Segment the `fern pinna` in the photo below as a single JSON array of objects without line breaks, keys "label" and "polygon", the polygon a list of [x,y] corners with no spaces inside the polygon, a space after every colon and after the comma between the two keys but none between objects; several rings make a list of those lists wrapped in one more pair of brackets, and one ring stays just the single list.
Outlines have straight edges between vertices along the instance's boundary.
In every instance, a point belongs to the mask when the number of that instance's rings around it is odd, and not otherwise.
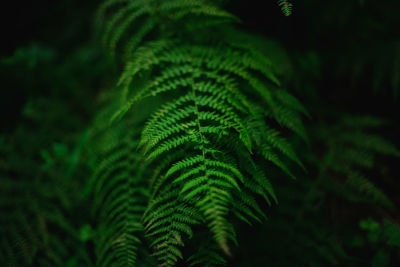
[{"label": "fern pinna", "polygon": [[[143,202],[138,203],[141,194],[120,193],[145,191],[147,180],[150,197],[141,218],[146,237],[160,266],[171,266],[184,257],[180,249],[186,239],[193,237],[193,225],[206,225],[213,237],[214,241],[225,254],[230,255],[230,242],[236,243],[236,235],[232,224],[233,216],[250,224],[265,217],[260,201],[260,196],[269,204],[278,200],[265,172],[266,166],[276,167],[293,177],[290,161],[302,166],[290,144],[279,132],[276,125],[290,130],[308,140],[300,116],[307,113],[299,101],[282,88],[270,60],[255,48],[214,36],[210,31],[223,32],[229,25],[228,21],[236,21],[235,17],[213,5],[210,1],[193,0],[141,1],[125,1],[111,0],[104,3],[99,12],[99,21],[109,12],[111,19],[104,23],[104,38],[106,45],[115,53],[116,44],[127,35],[128,52],[123,60],[125,67],[117,85],[122,91],[121,104],[111,119],[111,131],[115,130],[113,125],[123,125],[140,113],[144,105],[149,111],[145,124],[132,127],[118,128],[129,136],[131,132],[141,127],[141,137],[135,141],[138,145],[137,151],[123,140],[115,140],[116,145],[111,154],[104,153],[104,163],[99,164],[95,183],[99,184],[96,194],[101,196],[107,231],[101,254],[104,266],[115,264],[106,254],[112,244],[118,243],[113,253],[117,256],[120,245],[123,252],[132,255],[122,263],[135,265],[138,238],[135,233],[140,230],[137,217],[129,215],[132,209],[142,213]],[[215,251],[204,249],[196,253],[209,254],[208,258],[192,255],[190,262],[212,266],[212,259],[218,264],[222,260]],[[139,152],[144,154],[145,162],[137,155],[138,161],[132,160]],[[133,182],[131,175],[136,177],[136,173],[146,173]],[[130,225],[135,225],[133,230],[120,230]],[[134,22],[143,26],[136,28]]]},{"label": "fern pinna", "polygon": [[285,16],[290,16],[292,13],[293,4],[286,0],[278,0],[278,4],[281,8],[282,11]]}]

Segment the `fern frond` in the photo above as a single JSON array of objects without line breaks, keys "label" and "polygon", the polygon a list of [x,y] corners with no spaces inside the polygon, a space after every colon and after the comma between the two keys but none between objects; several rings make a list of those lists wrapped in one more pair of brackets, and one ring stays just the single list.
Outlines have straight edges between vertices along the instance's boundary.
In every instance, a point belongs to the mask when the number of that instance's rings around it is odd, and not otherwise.
[{"label": "fern frond", "polygon": [[329,187],[346,198],[353,201],[366,201],[380,204],[387,207],[392,207],[393,205],[387,196],[368,178],[363,175],[363,170],[371,169],[375,164],[375,157],[378,155],[393,156],[400,157],[399,150],[393,145],[377,134],[369,132],[387,123],[387,121],[379,118],[368,116],[344,116],[338,123],[324,129],[320,129],[318,138],[325,138],[328,142],[328,146],[327,157],[324,162],[326,170],[332,170],[344,176],[344,185],[337,179],[333,179],[329,183]]},{"label": "fern frond", "polygon": [[290,16],[292,13],[293,4],[286,0],[278,0],[278,4],[281,8],[282,12],[285,16]]},{"label": "fern frond", "polygon": [[[106,25],[104,39],[113,50],[135,20],[146,25],[141,31],[133,33],[128,45],[133,53],[129,57],[117,85],[122,91],[122,104],[110,119],[113,125],[126,121],[128,113],[152,97],[165,102],[154,108],[141,132],[141,137],[138,144],[148,161],[134,167],[141,169],[151,177],[151,200],[142,219],[156,257],[162,266],[172,266],[183,256],[180,250],[184,237],[191,238],[193,225],[200,223],[206,224],[216,243],[225,254],[230,254],[229,242],[237,243],[235,232],[229,218],[231,212],[244,222],[259,221],[265,218],[256,196],[261,196],[269,204],[277,199],[272,185],[253,159],[260,155],[289,175],[294,176],[285,161],[285,157],[302,166],[290,145],[284,138],[279,136],[279,131],[267,125],[266,119],[270,118],[282,126],[307,139],[300,117],[307,112],[300,102],[281,88],[272,63],[267,57],[249,46],[232,45],[228,43],[200,42],[195,38],[186,40],[179,38],[180,34],[190,34],[190,25],[177,34],[169,35],[170,27],[182,27],[176,23],[185,19],[189,24],[199,18],[226,21],[235,19],[235,17],[204,0],[171,0],[161,1],[153,0],[142,6],[135,5],[140,1],[133,1],[122,4],[122,11],[117,11]],[[98,189],[106,190],[103,196],[111,197],[119,195],[124,189],[114,189],[123,182],[125,174],[118,173],[133,166],[126,160],[130,158],[125,151],[131,151],[130,146],[117,147],[117,152],[101,169],[110,169],[98,177]],[[147,35],[154,30],[155,23],[166,35],[135,48]],[[119,206],[123,198],[116,198],[114,211],[103,209],[113,222],[124,208]],[[116,2],[111,1],[102,10],[103,14]],[[257,126],[250,124],[251,120],[257,120]]]},{"label": "fern frond", "polygon": [[284,160],[279,158],[279,153],[288,158],[304,169],[303,165],[290,144],[285,138],[281,137],[279,132],[271,128],[260,118],[256,116],[247,121],[247,125],[253,138],[257,144],[261,155],[263,155],[266,160],[270,161],[289,175],[293,177],[293,176],[284,162]]},{"label": "fern frond", "polygon": [[392,144],[387,141],[381,137],[377,135],[360,132],[354,132],[350,134],[348,133],[344,133],[337,137],[342,142],[344,142],[360,148],[366,149],[372,152],[385,155],[392,156],[400,156],[400,151]]},{"label": "fern frond", "polygon": [[[186,96],[182,99],[190,100],[193,103],[188,103],[179,99],[169,106],[177,106],[177,110],[182,110],[177,103],[184,105],[190,104],[192,107],[190,110],[195,119],[191,122],[181,122],[182,116],[174,117],[174,111],[169,118],[173,119],[172,123],[166,118],[162,116],[153,118],[143,132],[147,151],[154,147],[154,151],[149,153],[149,158],[156,157],[165,151],[169,151],[176,148],[181,145],[192,144],[194,150],[200,150],[197,156],[186,158],[175,163],[167,172],[164,180],[178,172],[183,173],[176,179],[183,185],[180,193],[184,195],[184,199],[190,199],[195,198],[201,200],[197,203],[210,223],[210,228],[216,234],[215,239],[226,247],[225,235],[220,233],[228,232],[225,226],[228,223],[223,218],[226,214],[226,207],[229,197],[229,193],[223,188],[230,188],[234,187],[240,189],[235,179],[242,179],[240,172],[233,166],[218,160],[208,159],[208,154],[214,151],[205,147],[210,143],[206,138],[205,134],[219,135],[212,126],[204,127],[200,126],[202,121],[209,121],[221,124],[224,128],[235,127],[235,124],[226,124],[231,120],[235,120],[234,115],[222,117],[216,113],[210,112],[201,112],[197,109],[208,102],[200,101],[192,91],[191,96]],[[176,137],[169,138],[169,141],[162,141],[165,138],[174,133]],[[166,110],[163,106],[157,114],[161,114]],[[165,134],[162,138],[158,137],[161,133]],[[218,209],[218,211],[211,212],[212,209]],[[186,130],[181,133],[181,129]],[[188,170],[191,175],[187,175]],[[192,169],[190,172],[188,168]]]},{"label": "fern frond", "polygon": [[93,190],[96,206],[99,211],[97,215],[101,224],[97,227],[102,234],[98,241],[96,250],[99,266],[109,266],[115,263],[119,266],[136,266],[139,247],[141,243],[140,235],[144,232],[144,228],[141,223],[141,217],[145,211],[150,193],[146,184],[142,178],[144,166],[140,159],[140,154],[137,150],[138,140],[138,135],[134,131],[128,134],[123,131],[124,122],[119,125],[115,125],[113,129],[106,132],[109,134],[113,132],[113,136],[106,135],[100,136],[99,143],[107,142],[109,145],[107,149],[101,151],[100,156],[101,161],[97,165],[93,179],[94,181]]},{"label": "fern frond", "polygon": [[[147,98],[165,94],[183,94],[160,107],[147,122],[142,132],[141,144],[149,160],[154,160],[168,153],[182,149],[188,152],[185,157],[176,159],[163,178],[162,184],[167,185],[169,180],[181,188],[180,193],[185,200],[197,198],[196,205],[202,213],[217,242],[225,252],[229,254],[228,240],[235,241],[232,227],[227,219],[233,193],[240,192],[241,183],[247,184],[253,193],[262,195],[269,203],[268,194],[276,199],[271,186],[265,176],[253,175],[254,182],[246,182],[235,163],[223,160],[224,149],[218,148],[214,142],[230,136],[235,138],[252,153],[254,140],[259,145],[267,141],[277,152],[269,152],[265,146],[260,152],[270,161],[287,173],[292,175],[288,168],[279,158],[278,154],[282,154],[301,164],[288,143],[282,138],[276,136],[280,133],[263,124],[263,128],[248,128],[245,117],[252,116],[264,117],[251,98],[246,96],[238,87],[239,83],[247,82],[270,108],[270,113],[278,122],[304,137],[306,136],[297,112],[307,113],[299,102],[276,87],[279,83],[267,58],[250,53],[245,50],[200,45],[191,46],[174,41],[165,40],[151,43],[137,51],[134,56],[135,61],[128,63],[119,81],[125,95],[134,94],[115,114],[113,119],[122,118],[134,104]],[[246,198],[239,198],[238,201],[243,201],[241,214],[252,218],[259,217],[259,207],[255,201],[250,201],[252,197],[248,194]],[[136,76],[159,68],[153,75],[152,81],[140,88],[133,88],[133,82]],[[128,93],[132,88],[137,92]]]},{"label": "fern frond", "polygon": [[[231,103],[240,103],[249,109],[252,108],[248,100],[242,93],[232,86],[231,82],[227,85],[227,79],[218,78],[213,74],[220,72],[227,72],[233,78],[245,80],[264,99],[265,103],[269,105],[270,109],[269,114],[282,125],[292,130],[307,140],[306,134],[297,111],[306,112],[305,110],[294,97],[290,97],[279,89],[275,89],[254,76],[251,72],[258,72],[271,82],[280,84],[275,76],[268,60],[261,57],[256,58],[245,51],[236,51],[225,48],[223,49],[211,47],[197,46],[188,47],[176,44],[175,47],[166,51],[168,42],[164,41],[159,45],[155,43],[157,51],[152,49],[153,44],[141,51],[137,53],[135,64],[128,64],[118,83],[123,86],[123,92],[129,91],[131,87],[132,79],[137,73],[142,72],[156,66],[172,65],[166,71],[156,78],[153,83],[143,88],[136,93],[136,96],[127,101],[125,105],[115,114],[114,119],[123,116],[133,104],[147,96],[153,96],[175,90],[180,87],[188,87],[190,80],[185,74],[196,77],[214,78],[218,82],[222,82],[229,91],[221,90],[221,97],[227,97],[228,93],[240,98],[232,101],[233,96],[229,97]],[[205,70],[200,67],[203,61],[209,70]],[[153,53],[145,53],[150,50]],[[179,68],[174,67],[179,64]]]},{"label": "fern frond", "polygon": [[[192,16],[216,20],[222,22],[238,20],[235,16],[204,0],[135,0],[131,1],[127,0],[112,0],[106,1],[99,7],[96,20],[97,24],[101,30],[102,39],[104,46],[108,48],[114,59],[116,51],[118,45],[122,39],[129,35],[124,49],[126,58],[130,58],[132,53],[150,33],[165,25],[165,20],[167,20],[172,24],[176,21],[180,21]],[[109,16],[106,15],[112,9],[117,9]]]},{"label": "fern frond", "polygon": [[222,266],[226,264],[226,260],[219,253],[217,249],[218,249],[214,244],[208,241],[209,242],[201,242],[202,246],[198,248],[194,254],[188,258],[188,262],[190,267],[195,266],[214,267],[212,266]]},{"label": "fern frond", "polygon": [[379,203],[385,206],[390,207],[393,205],[387,196],[375,185],[369,180],[361,174],[354,171],[350,173],[346,182],[346,185],[358,191],[362,194],[367,195],[368,198],[372,198],[373,203],[374,202]]},{"label": "fern frond", "polygon": [[191,238],[192,234],[191,226],[197,224],[200,220],[199,215],[191,203],[180,198],[178,189],[171,187],[167,187],[165,191],[151,201],[143,217],[143,221],[146,229],[147,234],[152,240],[151,245],[154,249],[154,255],[158,260],[161,266],[174,266],[178,260],[183,258],[182,254],[178,247],[184,245],[183,240],[184,234]]}]

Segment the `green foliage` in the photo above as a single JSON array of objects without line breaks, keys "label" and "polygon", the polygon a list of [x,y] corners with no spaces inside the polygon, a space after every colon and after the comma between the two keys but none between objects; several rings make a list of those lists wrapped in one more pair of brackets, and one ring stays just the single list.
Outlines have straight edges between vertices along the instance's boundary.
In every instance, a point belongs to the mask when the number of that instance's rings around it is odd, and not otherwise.
[{"label": "green foliage", "polygon": [[326,139],[325,148],[325,155],[320,164],[320,175],[324,185],[328,190],[332,190],[351,201],[366,201],[392,207],[393,205],[386,195],[369,179],[363,174],[362,170],[373,169],[376,156],[380,155],[400,157],[400,152],[393,145],[380,136],[371,132],[378,127],[382,127],[386,122],[376,117],[364,116],[360,117],[354,116],[343,116],[341,120],[331,126],[324,125],[318,129],[314,131],[317,135],[314,140],[322,142]]},{"label": "green foliage", "polygon": [[[301,165],[300,161],[287,141],[279,135],[279,131],[267,125],[264,118],[270,118],[306,139],[306,132],[301,122],[299,113],[306,113],[304,107],[291,95],[279,87],[279,82],[274,73],[273,66],[268,58],[250,47],[240,47],[219,41],[200,42],[195,39],[188,43],[187,37],[152,41],[138,48],[127,61],[118,83],[122,90],[122,105],[112,118],[112,122],[120,121],[138,102],[161,95],[175,96],[153,112],[143,128],[140,144],[148,161],[159,162],[162,158],[169,157],[168,161],[152,180],[152,195],[146,212],[143,217],[147,235],[152,237],[151,246],[156,250],[154,254],[162,266],[173,266],[182,255],[178,247],[182,245],[183,232],[190,238],[192,234],[191,226],[200,223],[206,223],[216,242],[226,254],[230,254],[228,240],[237,243],[234,230],[227,217],[231,210],[243,221],[260,220],[264,215],[254,197],[259,194],[270,204],[271,196],[276,202],[276,196],[270,183],[263,172],[251,158],[251,154],[258,154],[288,174],[294,176],[282,158],[286,157]],[[159,6],[152,16],[163,17],[165,12],[172,12],[168,17],[183,20],[186,14],[192,13],[215,17],[233,17],[201,1],[167,1]],[[106,25],[106,35],[117,36],[123,35],[127,28],[124,23],[114,27]],[[113,175],[109,180],[119,179],[119,175],[112,171]],[[141,1],[134,1],[131,5],[134,9]],[[121,12],[129,11],[131,7],[126,6]],[[142,77],[146,77],[144,81],[137,83]],[[102,10],[111,2],[106,2]],[[260,105],[268,105],[267,110]],[[118,219],[112,218],[114,224]],[[127,173],[132,171],[120,170]]]},{"label": "green foliage", "polygon": [[364,220],[360,221],[360,228],[367,233],[366,238],[362,238],[362,242],[369,246],[376,248],[378,248],[374,254],[372,260],[372,266],[390,266],[391,262],[390,263],[391,254],[395,255],[399,248],[400,227],[394,223],[387,220],[384,220],[381,224],[370,218],[368,220]]},{"label": "green foliage", "polygon": [[[393,26],[398,18],[394,3],[377,5],[372,1],[345,1],[323,2],[304,0],[292,19],[292,1],[269,2],[272,8],[258,10],[257,3],[237,0],[106,0],[100,4],[89,1],[80,4],[61,1],[52,19],[61,14],[75,14],[73,21],[67,16],[63,29],[46,24],[43,36],[0,57],[0,73],[5,93],[0,98],[5,117],[0,134],[0,261],[2,266],[241,266],[395,266],[400,265],[397,164],[400,152],[397,148],[399,128],[394,106],[386,99],[374,98],[367,89],[391,87],[398,91],[398,39]],[[94,13],[93,43],[88,38],[90,11]],[[347,35],[357,39],[352,47]],[[344,40],[338,47],[332,40]],[[382,101],[388,106],[377,108]],[[328,40],[327,48],[320,40]],[[4,104],[15,101],[10,107]]]},{"label": "green foliage", "polygon": [[[95,26],[99,27],[99,31],[104,45],[109,49],[112,57],[115,56],[117,46],[126,36],[124,47],[126,58],[130,58],[133,51],[146,39],[148,35],[159,34],[163,36],[172,34],[173,27],[175,27],[177,22],[184,20],[190,23],[185,27],[192,27],[199,22],[203,24],[206,20],[221,21],[236,19],[233,15],[219,9],[208,1],[204,0],[191,0],[187,1],[171,0],[162,1],[152,0],[136,0],[132,1],[128,0],[110,0],[105,2],[99,7]],[[127,32],[131,32],[130,30],[136,33],[128,37]],[[197,24],[196,28],[200,27]]]},{"label": "green foliage", "polygon": [[207,267],[212,266],[221,266],[226,265],[226,261],[223,256],[222,257],[218,251],[218,247],[215,246],[215,244],[208,242],[202,242],[201,244],[202,246],[198,248],[198,250],[193,255],[189,257],[188,262],[189,262],[189,266],[203,266]]},{"label": "green foliage", "polygon": [[[70,261],[76,262],[75,267],[79,264],[90,264],[90,260],[84,248],[85,242],[90,238],[88,233],[84,236],[80,233],[79,226],[73,225],[66,219],[73,214],[77,204],[81,202],[81,197],[70,193],[75,191],[76,183],[71,177],[73,173],[77,175],[74,157],[79,157],[82,150],[78,147],[73,151],[69,151],[65,144],[54,143],[51,149],[41,151],[42,158],[39,157],[38,147],[27,146],[33,141],[23,136],[28,129],[21,128],[12,136],[6,135],[2,137],[0,145],[1,165],[0,163],[1,190],[0,210],[1,248],[0,260],[7,266],[64,266],[65,262]],[[71,236],[68,240],[63,241],[62,235]],[[84,221],[78,221],[80,225]]]},{"label": "green foliage", "polygon": [[281,8],[282,12],[285,16],[290,16],[292,13],[293,4],[286,0],[278,0],[278,4]]},{"label": "green foliage", "polygon": [[[356,227],[351,226],[353,222],[341,222],[349,213],[366,208],[362,205],[368,205],[369,215],[384,210],[395,210],[391,197],[376,185],[377,177],[370,177],[366,175],[373,169],[377,170],[382,161],[392,156],[398,156],[398,151],[381,136],[375,132],[389,123],[385,120],[370,116],[353,116],[341,114],[340,120],[333,116],[325,116],[329,124],[319,123],[310,129],[311,148],[309,152],[304,152],[304,163],[308,170],[307,175],[297,175],[298,179],[294,181],[282,182],[275,186],[280,202],[278,208],[270,215],[270,219],[257,231],[259,237],[248,240],[241,240],[245,243],[250,242],[263,243],[263,237],[268,236],[270,242],[254,252],[247,250],[243,253],[250,254],[249,258],[255,257],[254,261],[256,266],[275,257],[282,260],[272,266],[290,266],[294,265],[307,266],[358,266],[371,261],[376,262],[375,267],[389,261],[395,262],[397,258],[394,248],[380,250],[383,243],[396,238],[398,229],[397,225],[387,224],[390,233],[382,234],[380,224],[376,222],[372,223],[362,223],[362,227],[371,233],[360,232]],[[377,254],[372,254],[365,258],[360,255],[354,256],[354,251],[358,249],[371,249]],[[258,263],[256,258],[264,254],[266,259]],[[240,266],[250,266],[244,263]],[[332,221],[339,222],[334,225]],[[284,235],[286,240],[281,240]]]},{"label": "green foliage", "polygon": [[140,239],[140,235],[143,229],[141,222],[141,217],[145,209],[149,194],[146,185],[141,177],[140,159],[136,151],[137,139],[135,132],[129,133],[123,132],[124,127],[129,127],[128,123],[109,129],[109,132],[98,137],[99,146],[106,143],[108,147],[99,147],[99,156],[102,160],[96,164],[97,166],[93,178],[94,183],[93,188],[93,192],[98,213],[97,217],[100,223],[97,230],[102,234],[97,237],[97,254],[98,266],[109,266],[112,262],[116,262],[121,266],[130,266],[135,265],[137,261],[138,247],[141,243]]}]

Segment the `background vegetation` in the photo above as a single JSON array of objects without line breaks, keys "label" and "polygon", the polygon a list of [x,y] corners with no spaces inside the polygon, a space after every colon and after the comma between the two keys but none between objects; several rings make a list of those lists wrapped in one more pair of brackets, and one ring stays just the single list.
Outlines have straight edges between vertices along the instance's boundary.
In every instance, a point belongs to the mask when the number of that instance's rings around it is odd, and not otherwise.
[{"label": "background vegetation", "polygon": [[[400,266],[400,201],[398,173],[400,138],[400,108],[399,101],[400,79],[400,5],[398,1],[359,0],[315,1],[256,1],[213,1],[241,20],[234,29],[222,27],[227,44],[251,44],[270,60],[282,86],[300,101],[306,110],[302,116],[305,134],[293,126],[295,134],[271,119],[268,123],[279,130],[292,146],[301,164],[285,159],[294,180],[274,166],[261,163],[261,169],[265,169],[278,201],[269,206],[259,197],[254,198],[268,218],[246,224],[239,219],[228,218],[236,231],[237,246],[229,240],[229,252],[221,238],[214,237],[221,229],[207,230],[207,222],[193,226],[194,238],[186,240],[182,248],[183,259],[177,259],[176,266],[183,266],[200,261],[199,266],[212,266],[224,263],[228,266]],[[143,155],[136,147],[141,133],[142,113],[167,99],[157,98],[131,119],[131,114],[107,128],[109,120],[117,109],[113,106],[121,91],[116,85],[124,66],[121,51],[113,56],[104,41],[104,29],[95,14],[101,5],[100,1],[53,1],[37,0],[24,3],[10,1],[1,8],[2,46],[0,56],[1,89],[0,94],[0,262],[7,266],[132,266],[156,266],[161,256],[151,257],[153,250],[142,224],[133,224],[118,241],[114,237],[119,230],[117,222],[145,221],[152,216],[146,206],[152,191],[145,191],[151,175],[140,173]],[[115,194],[122,197],[114,203],[99,183],[125,172],[118,184],[128,185]],[[115,149],[128,166],[103,175],[103,159],[113,155]],[[185,42],[201,43],[215,34],[206,27],[192,34],[178,36]],[[109,212],[118,208],[125,209],[120,218],[111,220]],[[182,24],[178,24],[161,32],[179,32]],[[281,2],[293,3],[292,12],[282,8]],[[182,217],[197,218],[195,213],[181,213]],[[161,165],[164,156],[150,167]],[[147,217],[141,215],[147,209]]]}]

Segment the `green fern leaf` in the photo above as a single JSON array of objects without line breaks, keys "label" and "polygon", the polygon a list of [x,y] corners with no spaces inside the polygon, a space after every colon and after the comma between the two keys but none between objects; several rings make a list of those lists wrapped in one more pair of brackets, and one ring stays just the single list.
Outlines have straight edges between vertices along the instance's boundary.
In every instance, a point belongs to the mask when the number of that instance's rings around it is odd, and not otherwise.
[{"label": "green fern leaf", "polygon": [[290,16],[292,13],[293,4],[286,0],[278,0],[278,4],[281,8],[282,11],[285,16]]}]

